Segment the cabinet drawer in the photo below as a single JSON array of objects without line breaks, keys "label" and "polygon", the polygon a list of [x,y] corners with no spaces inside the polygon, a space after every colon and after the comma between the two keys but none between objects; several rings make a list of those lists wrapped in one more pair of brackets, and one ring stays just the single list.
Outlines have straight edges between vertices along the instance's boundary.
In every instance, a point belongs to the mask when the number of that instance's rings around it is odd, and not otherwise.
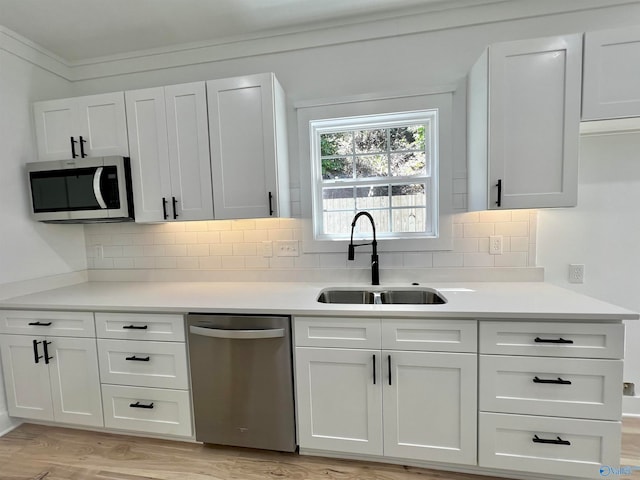
[{"label": "cabinet drawer", "polygon": [[407,350],[459,352],[468,352],[472,353],[477,351],[477,322],[473,320],[440,320],[418,319],[382,319],[382,349]]},{"label": "cabinet drawer", "polygon": [[295,317],[295,346],[308,346],[354,348],[366,348],[381,349],[381,327],[379,319],[344,317]]},{"label": "cabinet drawer", "polygon": [[33,311],[10,310],[0,310],[0,333],[77,337],[95,337],[94,317],[92,312]]},{"label": "cabinet drawer", "polygon": [[603,358],[622,359],[624,352],[624,327],[623,323],[605,324],[544,322],[502,322],[480,321],[480,353],[493,354],[568,357]]},{"label": "cabinet drawer", "polygon": [[188,378],[185,343],[98,339],[98,351],[101,382],[113,384],[180,389],[188,390]]},{"label": "cabinet drawer", "polygon": [[[102,385],[105,426],[109,428],[181,436],[192,436],[191,417],[191,409],[188,391],[107,385]],[[140,408],[146,406],[152,408]]]},{"label": "cabinet drawer", "polygon": [[97,338],[111,338],[141,340],[172,341],[185,341],[185,334],[184,319],[182,315],[172,314],[148,314],[126,313],[99,313],[95,313],[96,321]]},{"label": "cabinet drawer", "polygon": [[618,360],[565,359],[561,358],[539,357],[492,356],[480,355],[480,410],[484,411],[567,417],[589,418],[620,421],[621,413],[620,387],[622,383],[623,361]]},{"label": "cabinet drawer", "polygon": [[[486,413],[480,413],[479,420],[479,463],[481,467],[506,469],[582,478],[601,478],[599,471],[601,465],[618,466],[620,462],[621,422],[614,422]],[[558,438],[568,444],[538,443],[542,440],[558,441]]]}]

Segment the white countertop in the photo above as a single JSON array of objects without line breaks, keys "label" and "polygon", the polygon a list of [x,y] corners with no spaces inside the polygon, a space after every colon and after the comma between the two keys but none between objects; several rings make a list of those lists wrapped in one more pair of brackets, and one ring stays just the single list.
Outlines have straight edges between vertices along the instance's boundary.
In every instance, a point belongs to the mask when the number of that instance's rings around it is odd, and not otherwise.
[{"label": "white countertop", "polygon": [[200,313],[319,315],[338,315],[378,317],[471,318],[613,321],[638,319],[640,315],[629,310],[564,289],[541,282],[473,282],[421,284],[420,287],[435,288],[448,302],[441,305],[354,305],[318,303],[316,299],[323,288],[416,288],[407,285],[391,284],[374,287],[369,285],[267,282],[87,282],[7,299],[0,302],[0,308],[23,309],[50,309],[61,310]]}]

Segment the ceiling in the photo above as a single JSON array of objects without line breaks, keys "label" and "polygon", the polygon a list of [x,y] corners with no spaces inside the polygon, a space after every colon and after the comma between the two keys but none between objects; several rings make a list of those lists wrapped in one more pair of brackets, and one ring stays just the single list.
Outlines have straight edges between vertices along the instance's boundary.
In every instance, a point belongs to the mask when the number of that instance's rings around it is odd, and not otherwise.
[{"label": "ceiling", "polygon": [[304,30],[330,25],[353,23],[377,18],[409,14],[414,11],[449,8],[457,6],[497,2],[486,0],[0,0],[0,24],[38,44],[67,61],[73,63],[92,58],[115,55],[134,51],[154,49],[194,42],[218,42],[228,39],[254,37],[276,32]]}]

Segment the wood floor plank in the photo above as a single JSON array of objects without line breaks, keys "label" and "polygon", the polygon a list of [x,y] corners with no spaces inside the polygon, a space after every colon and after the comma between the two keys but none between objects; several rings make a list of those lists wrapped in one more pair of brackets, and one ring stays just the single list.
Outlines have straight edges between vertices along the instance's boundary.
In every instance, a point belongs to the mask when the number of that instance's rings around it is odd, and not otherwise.
[{"label": "wood floor plank", "polygon": [[[497,480],[497,477],[471,475],[369,462],[353,461],[304,456],[292,454],[152,439],[29,424],[24,424],[0,439],[0,480],[263,480],[267,479],[310,480]],[[640,466],[640,419],[624,419],[623,431],[622,465]],[[640,470],[618,478],[640,480]]]}]

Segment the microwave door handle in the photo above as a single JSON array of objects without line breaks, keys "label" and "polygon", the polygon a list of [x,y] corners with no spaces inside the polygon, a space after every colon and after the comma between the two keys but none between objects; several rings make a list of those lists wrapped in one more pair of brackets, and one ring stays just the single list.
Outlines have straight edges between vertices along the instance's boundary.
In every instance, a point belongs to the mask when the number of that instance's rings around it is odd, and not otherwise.
[{"label": "microwave door handle", "polygon": [[96,199],[98,203],[102,209],[107,209],[106,203],[103,198],[100,186],[101,184],[101,178],[103,171],[103,167],[98,167],[94,175],[93,182],[93,188]]}]

